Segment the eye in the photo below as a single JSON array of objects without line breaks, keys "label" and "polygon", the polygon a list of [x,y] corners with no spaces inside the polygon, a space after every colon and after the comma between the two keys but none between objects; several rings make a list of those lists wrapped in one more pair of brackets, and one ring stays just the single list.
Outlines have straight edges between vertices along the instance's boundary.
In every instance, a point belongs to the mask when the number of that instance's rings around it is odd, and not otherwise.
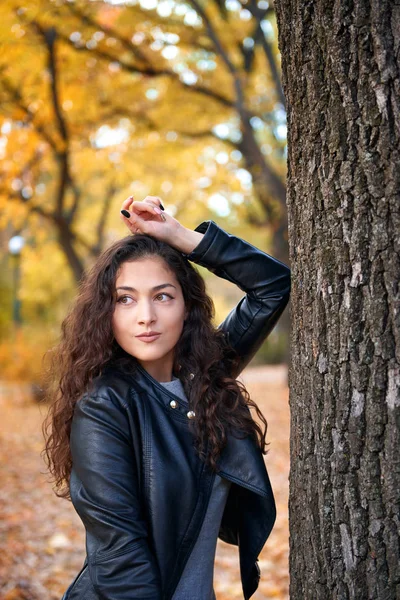
[{"label": "eye", "polygon": [[117,303],[119,303],[125,305],[130,304],[129,300],[131,300],[133,299],[129,296],[123,295],[125,296],[122,296],[117,299]]},{"label": "eye", "polygon": [[[134,299],[127,295],[124,295],[117,298],[116,302],[123,305],[130,305],[133,301],[134,303]],[[165,302],[174,298],[171,295],[163,292],[164,293],[160,293],[155,296],[155,300],[158,300],[162,302]]]}]

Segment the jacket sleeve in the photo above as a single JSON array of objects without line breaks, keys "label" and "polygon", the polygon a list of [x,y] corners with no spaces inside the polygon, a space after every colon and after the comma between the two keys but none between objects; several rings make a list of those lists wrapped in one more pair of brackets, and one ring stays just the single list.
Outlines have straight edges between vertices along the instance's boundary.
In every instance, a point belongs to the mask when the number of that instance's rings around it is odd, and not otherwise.
[{"label": "jacket sleeve", "polygon": [[254,355],[277,323],[289,300],[291,284],[290,269],[283,263],[241,239],[226,232],[213,221],[204,221],[195,230],[205,234],[198,245],[186,258],[204,267],[216,275],[236,284],[246,294],[218,327],[225,332],[229,345],[235,349],[240,358],[238,372],[232,375],[236,378]]},{"label": "jacket sleeve", "polygon": [[160,600],[162,596],[158,566],[149,546],[147,525],[142,511],[138,483],[139,475],[132,445],[129,435],[129,421],[124,407],[110,395],[104,396],[83,396],[76,406],[72,423],[70,440],[73,466],[70,485],[72,502],[86,529],[86,545],[90,578],[94,588],[101,600]]}]

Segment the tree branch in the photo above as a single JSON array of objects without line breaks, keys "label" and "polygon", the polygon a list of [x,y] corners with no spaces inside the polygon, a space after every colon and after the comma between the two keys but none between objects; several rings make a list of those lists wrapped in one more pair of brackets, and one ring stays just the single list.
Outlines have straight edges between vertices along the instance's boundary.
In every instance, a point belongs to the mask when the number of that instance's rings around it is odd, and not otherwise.
[{"label": "tree branch", "polygon": [[22,97],[19,91],[10,81],[4,74],[2,74],[0,80],[4,89],[12,96],[12,99],[17,106],[23,111],[28,118],[28,122],[32,124],[35,130],[49,145],[56,154],[57,151],[57,145],[50,135],[43,126],[35,121],[35,114],[25,105]]},{"label": "tree branch", "polygon": [[81,194],[70,172],[69,159],[69,155],[70,139],[67,124],[61,106],[59,94],[58,75],[55,44],[57,37],[57,30],[53,27],[46,29],[41,26],[38,22],[32,20],[32,24],[42,37],[48,52],[48,68],[51,79],[51,84],[50,88],[53,108],[55,114],[59,132],[64,144],[62,151],[57,152],[57,156],[60,166],[60,179],[56,205],[58,216],[63,215],[65,206],[64,205],[66,191],[69,186],[72,190],[74,195],[74,201],[71,209],[68,214],[63,216],[70,226],[77,211]]},{"label": "tree branch", "polygon": [[269,12],[273,12],[271,8],[265,10],[259,8],[256,0],[251,0],[247,7],[253,16],[256,22],[256,30],[254,38],[255,42],[260,42],[268,62],[272,78],[273,79],[279,100],[284,107],[286,107],[286,100],[283,91],[281,79],[273,52],[270,44],[267,40],[261,26],[261,22]]},{"label": "tree branch", "polygon": [[104,235],[105,227],[108,215],[112,204],[112,200],[117,189],[114,183],[111,183],[108,189],[105,194],[103,201],[103,208],[97,227],[97,239],[95,244],[92,248],[92,255],[97,256],[100,252],[104,243]]},{"label": "tree branch", "polygon": [[48,52],[48,69],[51,77],[50,80],[50,87],[53,107],[56,117],[59,132],[67,147],[69,142],[67,126],[60,104],[58,85],[58,73],[56,63],[55,48],[55,44],[57,36],[57,33],[54,27],[47,29],[42,28],[39,23],[35,22],[35,26],[41,34],[45,42]]},{"label": "tree branch", "polygon": [[191,85],[184,82],[179,78],[178,74],[170,69],[155,69],[154,67],[142,68],[132,64],[122,61],[119,56],[115,56],[105,51],[98,48],[88,49],[85,45],[79,46],[72,42],[66,35],[59,33],[59,38],[61,39],[75,50],[88,53],[109,61],[118,63],[124,71],[131,73],[136,73],[142,75],[155,77],[162,76],[168,76],[175,81],[182,87],[187,90],[194,91],[211,98],[215,100],[222,105],[233,109],[236,105],[228,98],[211,89],[198,84]]},{"label": "tree branch", "polygon": [[218,54],[219,54],[228,70],[233,77],[236,99],[234,104],[240,115],[248,113],[245,107],[245,101],[244,94],[240,77],[236,68],[232,61],[231,61],[220,40],[208,16],[197,0],[190,0],[190,3],[205,23],[208,34],[214,45]]}]

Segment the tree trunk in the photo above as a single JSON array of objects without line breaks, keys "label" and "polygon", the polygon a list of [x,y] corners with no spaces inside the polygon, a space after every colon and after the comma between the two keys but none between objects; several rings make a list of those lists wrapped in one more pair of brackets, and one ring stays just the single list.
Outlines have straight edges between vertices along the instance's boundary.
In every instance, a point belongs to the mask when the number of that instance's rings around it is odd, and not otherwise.
[{"label": "tree trunk", "polygon": [[59,244],[66,257],[69,266],[74,276],[76,282],[79,283],[84,273],[84,266],[74,246],[72,235],[64,220],[57,222]]},{"label": "tree trunk", "polygon": [[291,459],[289,508],[290,534],[290,595],[293,600],[400,600],[399,477],[400,467],[399,436],[400,386],[400,238],[400,109],[400,4],[389,1],[276,0],[284,88],[288,110],[288,206],[289,246],[292,271],[291,315],[292,327],[289,377],[291,417]]}]

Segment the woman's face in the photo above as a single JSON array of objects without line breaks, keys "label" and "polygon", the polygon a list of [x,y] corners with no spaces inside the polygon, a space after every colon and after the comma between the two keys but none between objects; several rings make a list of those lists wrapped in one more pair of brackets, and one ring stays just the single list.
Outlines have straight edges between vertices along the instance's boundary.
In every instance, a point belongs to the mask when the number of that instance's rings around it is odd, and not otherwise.
[{"label": "woman's face", "polygon": [[125,351],[137,359],[140,364],[158,381],[170,381],[171,379],[175,347],[180,337],[186,316],[186,310],[182,290],[175,275],[164,260],[156,255],[131,262],[124,262],[119,269],[116,281],[116,302],[112,320],[112,328],[116,341]]}]

